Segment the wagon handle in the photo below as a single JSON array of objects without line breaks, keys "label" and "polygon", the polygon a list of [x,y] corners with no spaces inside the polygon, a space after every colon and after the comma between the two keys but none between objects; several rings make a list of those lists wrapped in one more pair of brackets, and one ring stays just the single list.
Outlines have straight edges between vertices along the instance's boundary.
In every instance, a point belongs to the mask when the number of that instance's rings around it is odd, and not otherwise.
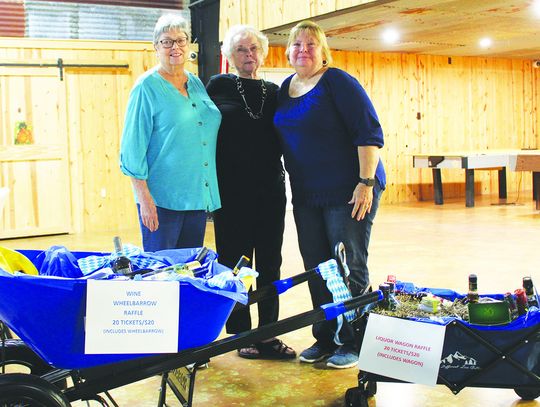
[{"label": "wagon handle", "polygon": [[343,279],[346,286],[350,292],[350,288],[348,274],[348,269],[346,261],[346,251],[344,243],[340,241],[335,246],[334,253],[336,261],[338,265],[338,269]]},{"label": "wagon handle", "polygon": [[377,302],[383,299],[383,294],[381,290],[376,290],[376,291],[338,303],[330,303],[322,305],[321,307],[324,311],[327,320],[331,320],[344,313],[351,310],[356,309],[369,304]]}]

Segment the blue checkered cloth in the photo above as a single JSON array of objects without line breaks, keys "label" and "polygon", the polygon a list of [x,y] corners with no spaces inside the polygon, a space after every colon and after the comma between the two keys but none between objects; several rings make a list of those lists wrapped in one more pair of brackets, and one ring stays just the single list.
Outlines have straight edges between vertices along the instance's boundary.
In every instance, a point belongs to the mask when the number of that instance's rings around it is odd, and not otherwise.
[{"label": "blue checkered cloth", "polygon": [[[332,259],[318,265],[318,270],[320,275],[326,282],[327,287],[331,293],[334,302],[343,302],[352,298],[352,296],[343,279],[339,271],[336,260]],[[334,338],[334,342],[338,345],[343,345],[339,339],[339,333],[343,324],[343,317],[344,315],[347,321],[351,321],[355,319],[357,315],[356,310],[350,310],[336,318],[337,322],[337,329]],[[350,273],[345,264],[345,274],[347,275]]]},{"label": "blue checkered cloth", "polygon": [[[132,263],[137,269],[148,268],[155,268],[164,267],[172,265],[162,261],[162,257],[158,256],[153,256],[149,253],[144,252],[142,249],[134,245],[128,244],[124,244],[122,254],[130,259]],[[116,251],[108,255],[97,255],[89,256],[77,260],[78,265],[84,276],[102,268],[110,266],[111,262],[117,257]]]}]

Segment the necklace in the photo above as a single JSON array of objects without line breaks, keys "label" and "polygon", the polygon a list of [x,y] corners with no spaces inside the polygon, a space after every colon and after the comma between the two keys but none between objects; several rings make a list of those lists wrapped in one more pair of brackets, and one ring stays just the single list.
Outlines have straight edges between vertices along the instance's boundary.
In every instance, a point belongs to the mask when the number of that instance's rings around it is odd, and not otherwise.
[{"label": "necklace", "polygon": [[255,115],[252,110],[247,103],[245,96],[245,91],[243,87],[242,83],[239,77],[235,76],[236,83],[237,89],[240,95],[243,100],[245,106],[245,110],[250,117],[255,120],[263,118],[263,109],[265,101],[267,94],[267,90],[263,80],[261,80],[261,88],[262,92],[261,105],[259,112]]}]

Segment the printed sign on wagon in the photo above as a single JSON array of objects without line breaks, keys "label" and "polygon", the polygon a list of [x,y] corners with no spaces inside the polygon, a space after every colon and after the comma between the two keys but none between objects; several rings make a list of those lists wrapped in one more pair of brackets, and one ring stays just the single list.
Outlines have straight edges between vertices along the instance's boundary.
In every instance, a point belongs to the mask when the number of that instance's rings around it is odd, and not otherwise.
[{"label": "printed sign on wagon", "polygon": [[436,385],[445,335],[445,326],[402,319],[370,313],[359,357],[360,370],[409,382],[430,385]]},{"label": "printed sign on wagon", "polygon": [[122,354],[145,353],[176,353],[178,348],[179,310],[179,282],[167,281],[125,281],[87,280],[87,296],[85,328],[85,354]]}]

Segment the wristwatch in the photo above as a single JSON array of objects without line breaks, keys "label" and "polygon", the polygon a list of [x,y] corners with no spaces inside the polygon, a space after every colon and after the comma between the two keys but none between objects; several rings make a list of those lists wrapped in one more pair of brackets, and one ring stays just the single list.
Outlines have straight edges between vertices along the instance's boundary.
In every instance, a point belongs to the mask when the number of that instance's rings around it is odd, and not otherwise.
[{"label": "wristwatch", "polygon": [[375,178],[364,178],[360,177],[359,180],[359,182],[365,184],[367,186],[374,186],[375,182]]}]

